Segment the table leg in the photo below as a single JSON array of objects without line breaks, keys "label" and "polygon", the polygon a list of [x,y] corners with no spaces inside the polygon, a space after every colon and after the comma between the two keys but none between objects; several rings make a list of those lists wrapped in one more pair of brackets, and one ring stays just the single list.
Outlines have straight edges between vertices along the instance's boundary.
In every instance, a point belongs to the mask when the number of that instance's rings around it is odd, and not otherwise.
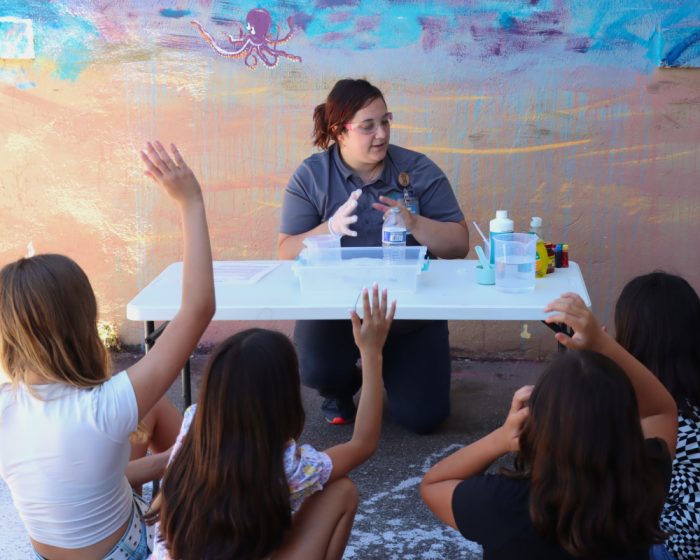
[{"label": "table leg", "polygon": [[[154,321],[145,321],[145,333],[144,344],[145,352],[148,352],[152,347],[155,342],[154,334],[155,328]],[[152,494],[151,501],[155,498],[159,491],[159,479],[152,480]]]},{"label": "table leg", "polygon": [[[145,321],[145,339],[144,343],[146,352],[148,352],[153,346],[158,338],[167,326],[169,322],[163,322],[156,330],[155,328],[154,321]],[[190,359],[188,359],[181,371],[182,392],[185,409],[192,404],[191,391],[191,380]]]},{"label": "table leg", "polygon": [[182,369],[181,373],[182,387],[183,397],[185,409],[192,404],[191,393],[191,379],[190,360],[188,359]]},{"label": "table leg", "polygon": [[[569,336],[573,336],[573,330],[565,324],[555,323],[550,324],[543,321],[543,325],[544,324],[556,333],[561,332],[565,333]],[[559,352],[564,352],[567,348],[557,341],[557,348]]]},{"label": "table leg", "polygon": [[144,343],[145,351],[148,352],[151,348],[155,341],[153,338],[153,334],[155,329],[154,325],[154,321],[146,321],[144,326],[145,328],[145,334]]}]

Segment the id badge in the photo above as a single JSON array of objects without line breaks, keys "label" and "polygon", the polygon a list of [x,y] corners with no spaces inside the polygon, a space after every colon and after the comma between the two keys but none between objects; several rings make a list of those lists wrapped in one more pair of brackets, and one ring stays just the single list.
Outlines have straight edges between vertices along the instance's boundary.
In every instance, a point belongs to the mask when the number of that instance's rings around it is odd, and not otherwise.
[{"label": "id badge", "polygon": [[405,206],[411,213],[416,215],[420,215],[419,202],[412,189],[406,188],[408,189],[404,189],[403,197]]},{"label": "id badge", "polygon": [[403,199],[404,205],[412,214],[419,215],[420,211],[418,199],[416,196],[410,180],[410,175],[406,172],[401,172],[398,177],[398,181],[403,190]]}]

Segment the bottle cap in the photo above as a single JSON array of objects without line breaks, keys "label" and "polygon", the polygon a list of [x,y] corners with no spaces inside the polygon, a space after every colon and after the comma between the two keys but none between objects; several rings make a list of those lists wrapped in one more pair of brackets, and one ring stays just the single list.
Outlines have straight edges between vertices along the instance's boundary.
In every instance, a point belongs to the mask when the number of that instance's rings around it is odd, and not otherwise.
[{"label": "bottle cap", "polygon": [[496,218],[499,219],[507,219],[508,217],[508,212],[505,210],[497,210],[496,213]]},{"label": "bottle cap", "polygon": [[531,218],[530,228],[531,227],[541,227],[542,225],[542,218],[540,217],[535,216]]}]

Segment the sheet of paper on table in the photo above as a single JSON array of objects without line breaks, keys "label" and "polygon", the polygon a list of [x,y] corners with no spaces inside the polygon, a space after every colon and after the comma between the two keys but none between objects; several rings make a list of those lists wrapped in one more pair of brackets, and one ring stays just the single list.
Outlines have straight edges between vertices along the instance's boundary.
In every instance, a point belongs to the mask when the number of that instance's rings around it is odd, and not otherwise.
[{"label": "sheet of paper on table", "polygon": [[279,263],[272,262],[218,261],[213,264],[215,283],[254,284],[270,272],[279,266]]}]

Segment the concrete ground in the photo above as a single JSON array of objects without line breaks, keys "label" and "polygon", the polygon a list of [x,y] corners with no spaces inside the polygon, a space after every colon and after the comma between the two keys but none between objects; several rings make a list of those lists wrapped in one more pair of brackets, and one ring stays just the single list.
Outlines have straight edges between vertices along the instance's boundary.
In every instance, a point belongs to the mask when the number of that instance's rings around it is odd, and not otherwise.
[{"label": "concrete ground", "polygon": [[[452,414],[438,432],[428,436],[415,435],[398,426],[385,414],[381,443],[375,455],[351,475],[360,492],[360,504],[350,540],[344,558],[348,560],[482,559],[480,546],[465,540],[455,531],[439,523],[424,505],[418,493],[418,483],[428,468],[443,457],[488,433],[502,422],[508,409],[513,392],[522,385],[533,383],[543,366],[542,362],[491,362],[460,360],[454,361],[451,394]],[[7,487],[0,480],[0,560],[31,559],[26,533],[14,510]],[[320,416],[321,399],[311,390],[303,389],[303,398],[308,420],[301,440],[322,450],[350,438],[352,426],[328,426]],[[196,400],[200,373],[207,358],[206,354],[197,354],[192,361],[193,393]],[[138,355],[123,353],[115,356],[115,369],[122,369],[138,359]],[[168,393],[177,404],[182,405],[180,384],[176,383]]]}]

